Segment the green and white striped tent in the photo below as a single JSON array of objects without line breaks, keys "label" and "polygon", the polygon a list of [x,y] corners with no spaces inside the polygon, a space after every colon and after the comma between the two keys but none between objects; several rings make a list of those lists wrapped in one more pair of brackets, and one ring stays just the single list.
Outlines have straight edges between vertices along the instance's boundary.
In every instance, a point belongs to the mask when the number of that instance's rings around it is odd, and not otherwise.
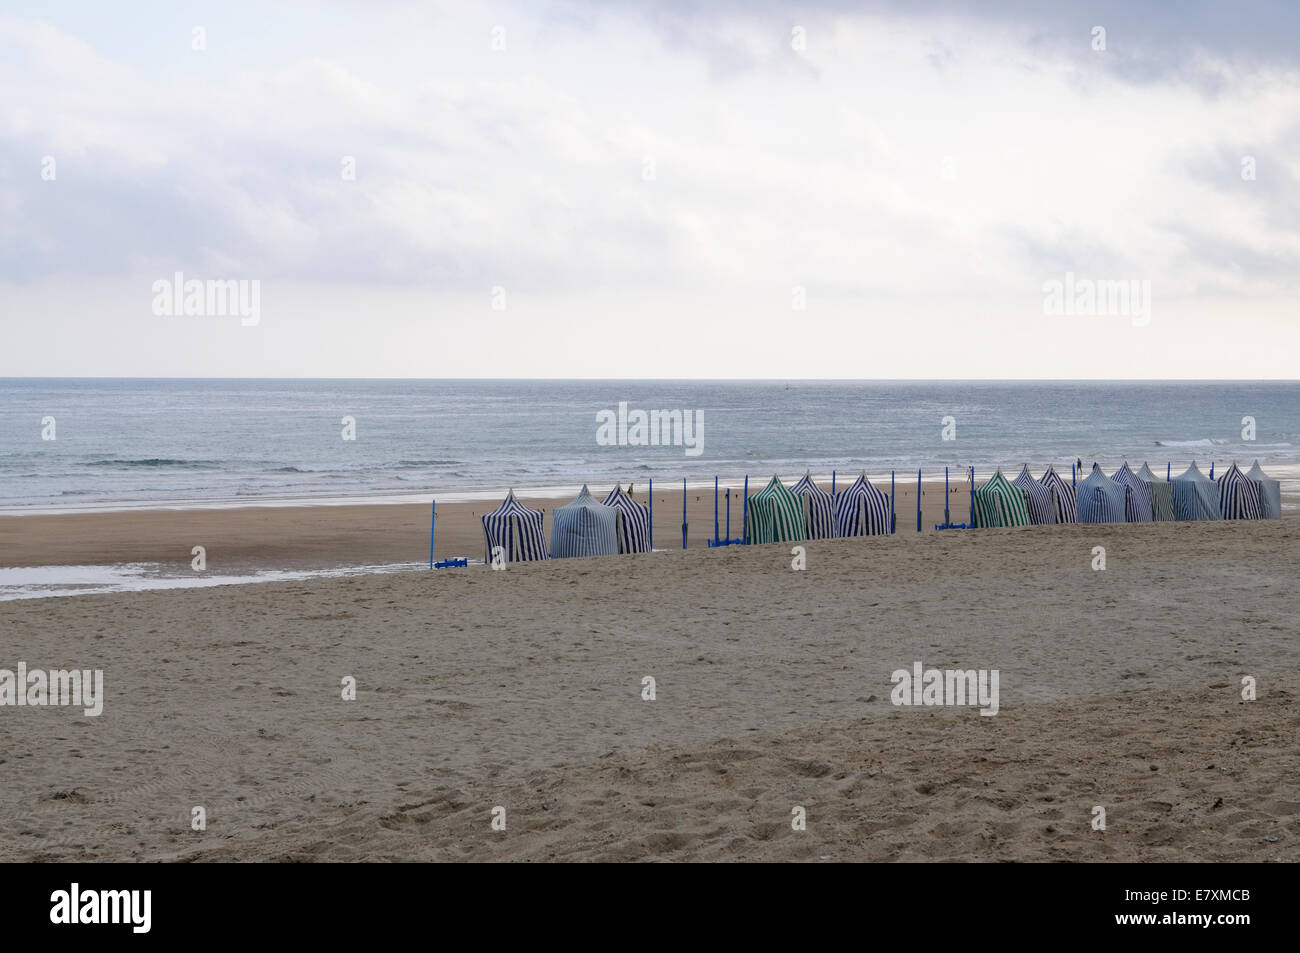
[{"label": "green and white striped tent", "polygon": [[806,510],[805,500],[792,492],[774,475],[766,487],[749,498],[746,521],[746,539],[749,544],[801,541],[805,540]]},{"label": "green and white striped tent", "polygon": [[1024,490],[1014,486],[1007,480],[999,469],[987,482],[975,490],[975,525],[979,528],[1022,526],[1031,526],[1028,498]]},{"label": "green and white striped tent", "polygon": [[1137,476],[1149,485],[1153,508],[1153,520],[1158,521],[1174,521],[1173,488],[1172,483],[1158,477],[1145,462]]},{"label": "green and white striped tent", "polygon": [[1175,519],[1179,521],[1194,520],[1221,520],[1219,493],[1218,486],[1201,472],[1194,461],[1185,472],[1171,481],[1174,499]]}]

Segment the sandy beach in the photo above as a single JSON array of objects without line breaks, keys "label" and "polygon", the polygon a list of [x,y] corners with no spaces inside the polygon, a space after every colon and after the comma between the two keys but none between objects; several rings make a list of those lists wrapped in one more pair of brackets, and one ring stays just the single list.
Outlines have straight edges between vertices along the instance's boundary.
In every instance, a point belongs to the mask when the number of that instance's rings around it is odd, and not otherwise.
[{"label": "sandy beach", "polygon": [[[712,529],[711,493],[692,517],[692,549],[640,556],[335,579],[0,602],[1,667],[103,668],[106,697],[100,717],[65,708],[0,708],[0,859],[144,860],[1300,860],[1300,781],[1296,569],[1300,562],[1300,522],[1070,526],[923,534],[808,543],[806,571],[792,571],[788,546],[703,549],[704,522]],[[205,543],[212,561],[394,561],[427,559],[427,509],[380,507],[25,517],[0,520],[0,548],[9,566],[160,559]],[[1000,711],[891,705],[892,670],[924,666],[1000,671]],[[471,516],[448,518],[449,547],[480,556]],[[656,544],[680,545],[670,492],[656,507]],[[1242,676],[1256,678],[1258,700],[1242,700]],[[206,809],[207,830],[190,829],[192,807]],[[1107,569],[1092,570],[1093,547],[1106,547]],[[807,830],[791,829],[793,808],[806,809]],[[1091,829],[1096,806],[1107,810],[1107,830]],[[340,697],[346,676],[356,678],[356,700]],[[493,808],[505,808],[506,830],[492,830]],[[642,700],[644,677],[655,679],[656,699]]]}]

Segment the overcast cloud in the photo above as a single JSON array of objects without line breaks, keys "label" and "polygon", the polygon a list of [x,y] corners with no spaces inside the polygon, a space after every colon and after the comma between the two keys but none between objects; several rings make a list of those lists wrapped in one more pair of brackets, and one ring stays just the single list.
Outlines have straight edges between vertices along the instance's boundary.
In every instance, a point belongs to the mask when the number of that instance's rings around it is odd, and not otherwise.
[{"label": "overcast cloud", "polygon": [[[142,4],[130,15],[91,4],[8,6],[0,30],[0,375],[844,377],[1294,377],[1300,324],[1300,4],[1134,3],[982,3],[973,15],[950,3],[689,4],[626,7],[578,4]],[[151,283],[179,270],[189,277],[261,281],[261,323],[154,316]],[[1150,281],[1154,300],[1149,325],[1114,317],[1060,318],[1043,314],[1043,284],[1070,272],[1093,279]],[[1105,50],[1095,50],[1094,26],[1105,27]]]}]

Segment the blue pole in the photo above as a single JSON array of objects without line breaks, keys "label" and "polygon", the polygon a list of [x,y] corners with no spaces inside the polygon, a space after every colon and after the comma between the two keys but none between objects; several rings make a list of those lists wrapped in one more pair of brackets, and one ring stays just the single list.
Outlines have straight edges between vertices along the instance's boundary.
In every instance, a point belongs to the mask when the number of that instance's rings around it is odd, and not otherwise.
[{"label": "blue pole", "polygon": [[1077,488],[1076,479],[1076,466],[1073,462],[1071,466],[1072,468],[1072,489]]},{"label": "blue pole", "polygon": [[1212,460],[1210,467],[1209,474],[1209,478],[1212,480],[1214,477],[1214,463]]},{"label": "blue pole", "polygon": [[945,465],[945,525],[950,524],[949,509],[949,467]]},{"label": "blue pole", "polygon": [[970,506],[968,524],[968,528],[974,528],[975,497],[974,478],[974,469],[972,465],[969,469]]},{"label": "blue pole", "polygon": [[921,523],[922,519],[921,510],[921,497],[922,493],[921,470],[922,469],[918,468],[918,491],[916,500],[917,506],[917,533],[921,532]]},{"label": "blue pole", "polygon": [[836,472],[837,471],[833,470],[832,475],[832,498],[834,499],[836,492]]},{"label": "blue pole", "polygon": [[686,478],[683,476],[683,494],[682,539],[682,547],[684,551],[687,546],[687,501]]},{"label": "blue pole", "polygon": [[1166,481],[1171,483],[1171,462],[1167,462],[1167,470]]},{"label": "blue pole", "polygon": [[891,483],[890,506],[890,515],[891,535],[895,532],[896,527],[895,510],[895,472],[891,469]]},{"label": "blue pole", "polygon": [[726,538],[729,543],[731,539],[730,534],[730,488],[726,488]]},{"label": "blue pole", "polygon": [[718,531],[719,527],[718,497],[719,487],[718,476],[715,474],[715,527],[714,541],[715,547],[719,541]]},{"label": "blue pole", "polygon": [[436,519],[436,499],[432,501],[431,510],[430,552],[430,569],[433,569],[434,555],[434,527]]},{"label": "blue pole", "polygon": [[748,504],[748,474],[745,474],[743,510],[742,521],[743,519],[742,535],[745,545],[749,544],[748,535],[747,510]]},{"label": "blue pole", "polygon": [[652,553],[653,551],[653,481],[651,477],[649,481],[649,548]]}]

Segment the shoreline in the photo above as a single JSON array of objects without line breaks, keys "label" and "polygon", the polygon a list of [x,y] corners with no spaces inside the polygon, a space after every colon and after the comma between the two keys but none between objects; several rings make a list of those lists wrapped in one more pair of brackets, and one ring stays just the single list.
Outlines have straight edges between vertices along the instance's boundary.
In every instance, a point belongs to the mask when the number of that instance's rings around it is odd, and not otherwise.
[{"label": "shoreline", "polygon": [[[519,484],[487,488],[433,489],[420,492],[358,492],[338,494],[233,497],[168,500],[112,501],[82,504],[46,505],[40,504],[0,507],[0,520],[16,517],[92,515],[110,513],[217,511],[252,509],[299,509],[428,505],[432,499],[450,505],[462,503],[499,503],[512,488],[519,499],[568,502],[586,484],[599,500],[617,483],[626,486],[627,480],[587,481],[538,485]],[[1283,494],[1300,497],[1300,462],[1262,465],[1269,476],[1281,482]],[[942,466],[935,465],[929,474],[921,467],[923,487],[943,486]],[[950,465],[949,485],[957,489],[967,485],[965,466]],[[681,476],[664,478],[655,495],[681,493]],[[719,477],[719,488],[732,487],[733,495],[742,490],[745,478],[743,474]],[[878,488],[888,494],[891,472],[867,472],[867,478]],[[714,489],[713,479],[685,479],[688,492]],[[899,489],[915,485],[914,471],[893,471]],[[772,473],[749,473],[751,493],[763,488]],[[836,487],[851,484],[861,471],[836,470]],[[976,467],[975,479],[976,488],[991,477],[999,466]],[[814,480],[829,492],[831,487],[832,471],[811,474]],[[803,477],[803,473],[776,473],[787,487]],[[999,468],[1008,479],[1014,478],[1023,462]],[[634,477],[632,484],[644,495],[649,481]],[[1183,472],[1192,461],[1172,464],[1174,474]],[[1030,464],[1031,472],[1040,477],[1047,467]],[[1121,464],[1115,463],[1101,466],[1108,476]],[[1069,463],[1056,471],[1069,480]],[[1232,461],[1215,461],[1215,472]],[[1209,472],[1209,464],[1197,461],[1204,474]],[[1237,460],[1244,471],[1253,461]]]},{"label": "shoreline", "polygon": [[[0,600],[74,596],[101,591],[126,591],[234,585],[331,574],[349,575],[428,568],[431,504],[423,502],[380,505],[348,503],[326,506],[259,506],[194,509],[149,509],[0,516]],[[499,497],[478,501],[438,502],[434,558],[467,557],[472,565],[485,559],[481,516],[498,506]],[[682,550],[682,493],[680,485],[662,491],[656,486],[653,514],[655,551]],[[712,483],[687,488],[687,547],[704,550],[715,533]],[[922,481],[921,535],[932,534],[944,518],[943,481]],[[899,483],[895,495],[896,537],[916,536],[916,486]],[[966,483],[949,485],[949,519],[955,524],[969,521],[970,497]],[[567,492],[560,497],[517,496],[527,506],[544,511],[544,535],[549,544],[553,509],[570,498]],[[733,487],[730,536],[743,536],[741,487]],[[1300,494],[1284,496],[1284,522],[1300,516]],[[726,496],[719,493],[718,538],[727,538]],[[205,569],[193,569],[194,547],[204,548]],[[1025,527],[1023,532],[1040,535],[1058,532],[1058,527]],[[643,485],[633,494],[640,502],[648,499]]]}]

